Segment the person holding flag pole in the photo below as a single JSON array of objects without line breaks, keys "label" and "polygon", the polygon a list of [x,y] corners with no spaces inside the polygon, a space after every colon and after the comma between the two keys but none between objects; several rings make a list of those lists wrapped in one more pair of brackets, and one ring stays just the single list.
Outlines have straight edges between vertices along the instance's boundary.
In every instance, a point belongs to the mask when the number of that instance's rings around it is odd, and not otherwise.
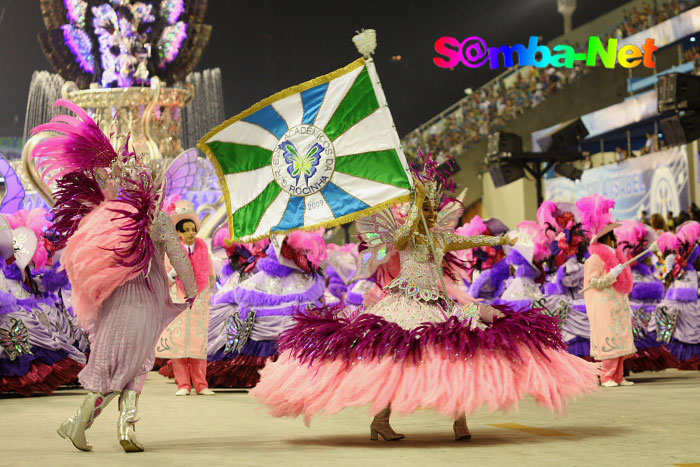
[{"label": "person holding flag pole", "polygon": [[[483,236],[463,237],[441,228],[444,189],[454,189],[453,180],[429,157],[422,168],[410,173],[370,56],[377,42],[371,29],[353,38],[364,57],[344,68],[276,94],[217,127],[200,141],[199,147],[209,156],[218,172],[226,198],[232,241],[248,242],[274,234],[339,225],[354,220],[369,248],[361,253],[357,277],[365,277],[399,250],[401,274],[386,286],[387,296],[366,310],[327,306],[297,313],[294,326],[281,334],[278,346],[281,356],[261,370],[261,380],[250,394],[268,406],[275,417],[304,415],[307,424],[318,412],[335,413],[347,407],[370,405],[372,439],[398,440],[405,436],[394,432],[389,423],[390,412],[406,413],[431,408],[453,419],[456,440],[470,439],[465,417],[486,403],[493,409],[511,409],[528,392],[543,405],[560,412],[566,408],[568,397],[596,390],[598,367],[568,354],[555,320],[530,309],[516,313],[471,303],[466,308],[454,303],[440,286],[442,274],[439,266],[446,252],[480,246],[513,244],[516,240]],[[406,222],[400,227],[388,207],[413,200]]]}]

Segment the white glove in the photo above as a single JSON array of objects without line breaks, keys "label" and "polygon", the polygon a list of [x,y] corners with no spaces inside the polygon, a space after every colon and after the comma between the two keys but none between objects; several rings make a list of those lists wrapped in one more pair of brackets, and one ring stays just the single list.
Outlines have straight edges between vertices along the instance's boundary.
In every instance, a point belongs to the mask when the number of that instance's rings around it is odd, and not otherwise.
[{"label": "white glove", "polygon": [[617,279],[617,278],[623,271],[625,267],[623,264],[619,264],[610,270],[609,273],[613,278]]},{"label": "white glove", "polygon": [[176,281],[177,277],[177,273],[174,268],[173,271],[172,269],[168,275],[169,280],[172,282]]}]

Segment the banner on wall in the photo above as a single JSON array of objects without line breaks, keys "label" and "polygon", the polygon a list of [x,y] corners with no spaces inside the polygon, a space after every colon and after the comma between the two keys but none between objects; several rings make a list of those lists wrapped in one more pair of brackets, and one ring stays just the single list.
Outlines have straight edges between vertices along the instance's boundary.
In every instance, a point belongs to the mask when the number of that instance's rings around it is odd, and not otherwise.
[{"label": "banner on wall", "polygon": [[675,215],[681,211],[688,211],[690,204],[689,173],[686,146],[680,146],[645,156],[627,160],[618,164],[611,164],[591,169],[585,170],[580,180],[575,181],[562,177],[545,180],[545,199],[557,202],[574,202],[583,197],[598,193],[615,200],[616,204],[613,213],[617,219],[622,220],[639,218],[642,210],[646,210],[649,214],[660,213],[665,216],[670,211]]}]

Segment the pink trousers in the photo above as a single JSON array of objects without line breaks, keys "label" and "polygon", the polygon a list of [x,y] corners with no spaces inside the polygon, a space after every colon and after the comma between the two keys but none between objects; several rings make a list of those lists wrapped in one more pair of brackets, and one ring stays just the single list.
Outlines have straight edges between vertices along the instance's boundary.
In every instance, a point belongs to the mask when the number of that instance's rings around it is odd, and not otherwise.
[{"label": "pink trousers", "polygon": [[602,361],[602,366],[601,383],[604,383],[608,381],[614,381],[618,383],[624,380],[624,357],[620,357],[612,359]]},{"label": "pink trousers", "polygon": [[194,385],[197,393],[208,387],[206,376],[207,359],[180,358],[171,360],[172,365],[175,378],[179,389],[186,388],[189,392]]}]

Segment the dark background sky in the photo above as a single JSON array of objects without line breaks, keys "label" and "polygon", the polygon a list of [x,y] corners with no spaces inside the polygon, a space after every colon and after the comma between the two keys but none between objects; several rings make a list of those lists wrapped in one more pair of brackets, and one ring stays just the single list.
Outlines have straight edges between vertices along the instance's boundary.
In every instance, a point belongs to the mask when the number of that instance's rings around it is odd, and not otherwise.
[{"label": "dark background sky", "polygon": [[[226,116],[232,116],[270,94],[344,66],[359,57],[351,39],[357,29],[372,28],[377,29],[378,43],[375,60],[399,133],[403,135],[460,99],[466,87],[478,87],[497,73],[487,68],[471,69],[461,66],[453,71],[438,68],[432,62],[434,40],[445,35],[463,38],[473,35],[482,36],[490,47],[525,42],[531,34],[548,40],[563,33],[563,19],[556,10],[556,0],[501,0],[417,2],[385,1],[256,1],[210,0],[206,23],[213,25],[212,37],[199,68],[220,67],[223,75]],[[0,136],[21,136],[30,78],[33,71],[51,69],[35,37],[44,28],[38,0],[0,0]],[[574,19],[574,28],[625,3],[625,0],[580,0]],[[391,61],[393,55],[402,55],[402,61]]]}]

